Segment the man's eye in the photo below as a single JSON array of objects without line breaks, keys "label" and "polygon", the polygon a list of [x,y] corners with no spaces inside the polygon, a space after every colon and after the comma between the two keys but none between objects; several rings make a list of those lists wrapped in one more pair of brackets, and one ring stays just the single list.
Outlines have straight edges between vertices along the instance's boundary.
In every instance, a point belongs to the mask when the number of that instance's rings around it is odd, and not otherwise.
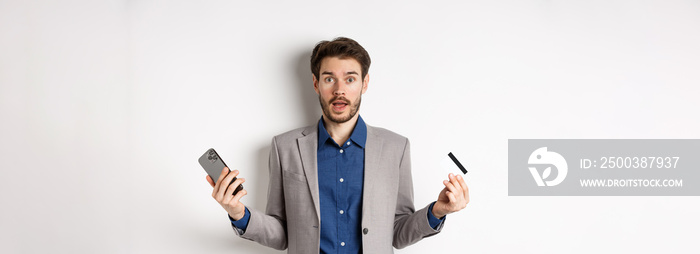
[{"label": "man's eye", "polygon": [[355,81],[355,78],[351,77],[346,80],[348,81],[346,82],[351,83]]},{"label": "man's eye", "polygon": [[330,77],[326,77],[328,78],[325,78],[325,82],[331,83],[334,82],[334,79]]}]

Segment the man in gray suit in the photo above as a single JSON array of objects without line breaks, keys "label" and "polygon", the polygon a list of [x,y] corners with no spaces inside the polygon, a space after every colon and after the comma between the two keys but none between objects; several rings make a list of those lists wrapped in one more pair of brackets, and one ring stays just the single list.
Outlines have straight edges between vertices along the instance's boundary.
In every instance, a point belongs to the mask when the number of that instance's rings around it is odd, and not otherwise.
[{"label": "man in gray suit", "polygon": [[323,114],[318,124],[290,131],[274,137],[272,141],[269,162],[270,173],[267,208],[264,213],[247,207],[239,200],[248,193],[245,189],[232,196],[233,191],[246,180],[241,177],[229,184],[239,173],[236,169],[230,172],[225,168],[216,183],[207,175],[207,180],[214,188],[212,195],[228,213],[234,230],[239,236],[279,250],[288,249],[288,253],[393,253],[393,247],[402,248],[440,232],[446,215],[463,209],[469,201],[468,187],[460,175],[449,174],[436,201],[417,211],[414,209],[409,139],[384,129],[367,125],[358,113],[362,96],[368,88],[370,58],[365,49],[354,40],[340,37],[333,40],[319,42],[313,50],[311,61],[314,89],[318,95]]}]

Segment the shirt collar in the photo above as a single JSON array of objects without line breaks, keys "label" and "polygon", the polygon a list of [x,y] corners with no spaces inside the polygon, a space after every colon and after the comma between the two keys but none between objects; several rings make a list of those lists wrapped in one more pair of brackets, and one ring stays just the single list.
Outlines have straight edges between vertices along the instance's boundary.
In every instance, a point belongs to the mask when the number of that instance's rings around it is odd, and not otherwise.
[{"label": "shirt collar", "polygon": [[[363,148],[365,147],[367,136],[367,127],[364,121],[361,116],[358,116],[358,120],[348,141],[351,141]],[[333,140],[332,139],[327,131],[323,122],[323,117],[320,118],[318,125],[318,148],[320,149],[325,142],[329,139]]]}]

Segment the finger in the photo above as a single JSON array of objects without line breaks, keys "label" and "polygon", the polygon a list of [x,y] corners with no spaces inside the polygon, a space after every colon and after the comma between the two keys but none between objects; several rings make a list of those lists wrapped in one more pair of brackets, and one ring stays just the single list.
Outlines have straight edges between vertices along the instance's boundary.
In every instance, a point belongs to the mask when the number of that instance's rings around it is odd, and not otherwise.
[{"label": "finger", "polygon": [[[220,176],[224,175],[223,171],[222,173],[215,183],[214,183],[212,191],[212,197],[218,201],[220,199],[217,199],[219,190],[220,182],[224,179]],[[208,176],[208,179],[212,178]],[[213,180],[212,181],[213,183]]]},{"label": "finger", "polygon": [[245,183],[245,179],[243,178],[238,178],[228,187],[224,195],[224,202],[230,202],[233,198],[234,195],[233,194],[240,184],[241,185],[244,181]]},{"label": "finger", "polygon": [[214,182],[208,174],[206,177],[207,182],[213,187],[215,186],[215,183]]},{"label": "finger", "polygon": [[230,170],[226,167],[224,167],[221,172],[219,177],[217,178],[216,185],[219,186],[221,182],[229,172]]},{"label": "finger", "polygon": [[241,198],[247,194],[247,190],[243,189],[236,194],[231,201],[232,202],[239,203]]},{"label": "finger", "polygon": [[457,199],[453,192],[447,192],[446,194],[450,202],[450,204],[455,204],[457,203]]},{"label": "finger", "polygon": [[462,193],[465,198],[468,197],[469,193],[468,186],[467,186],[465,181],[462,176],[457,176],[460,187],[461,186],[463,193]]},{"label": "finger", "polygon": [[233,181],[233,178],[237,176],[239,172],[236,170],[232,170],[234,171],[230,171],[219,184],[221,184],[218,186],[219,190],[219,200],[223,200],[224,196],[225,198],[224,194],[232,181]]},{"label": "finger", "polygon": [[464,195],[462,192],[462,185],[460,185],[458,178],[457,180],[457,175],[450,174],[450,182],[455,188],[454,192],[453,190],[452,192],[456,195],[460,196],[460,197]]},{"label": "finger", "polygon": [[448,192],[457,193],[457,189],[452,183],[452,182],[445,180],[443,182],[444,186],[445,185],[448,190]]},{"label": "finger", "polygon": [[235,179],[239,172],[236,170],[232,170],[234,171],[230,171],[224,178],[220,184],[219,188],[220,188],[219,192],[223,195],[227,190],[228,188],[232,183]]}]

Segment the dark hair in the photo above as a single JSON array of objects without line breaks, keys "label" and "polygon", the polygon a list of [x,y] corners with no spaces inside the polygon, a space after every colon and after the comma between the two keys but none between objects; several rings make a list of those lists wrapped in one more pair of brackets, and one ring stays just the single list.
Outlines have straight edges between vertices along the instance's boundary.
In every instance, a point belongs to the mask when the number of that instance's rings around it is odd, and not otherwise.
[{"label": "dark hair", "polygon": [[368,52],[358,43],[352,39],[344,37],[339,37],[329,41],[319,41],[314,48],[311,56],[310,63],[312,73],[318,80],[322,60],[327,57],[337,57],[342,59],[349,58],[355,59],[361,66],[361,80],[365,77],[368,72],[371,62]]}]

